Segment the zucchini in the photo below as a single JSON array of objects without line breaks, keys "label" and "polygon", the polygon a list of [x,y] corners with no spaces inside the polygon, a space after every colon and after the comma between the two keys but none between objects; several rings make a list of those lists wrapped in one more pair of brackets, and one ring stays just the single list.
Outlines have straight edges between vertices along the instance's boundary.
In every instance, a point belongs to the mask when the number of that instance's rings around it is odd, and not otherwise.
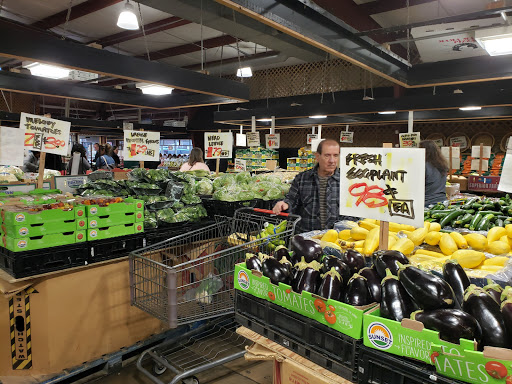
[{"label": "zucchini", "polygon": [[499,218],[497,218],[495,222],[495,226],[500,227],[504,227],[504,220]]},{"label": "zucchini", "polygon": [[471,203],[471,208],[477,210],[483,206],[483,204],[481,203],[473,203],[472,205]]},{"label": "zucchini", "polygon": [[475,230],[477,226],[478,226],[483,216],[481,212],[478,212],[473,218],[471,222],[470,223],[469,229],[471,230]]},{"label": "zucchini", "polygon": [[496,216],[501,216],[502,214],[502,212],[490,210],[483,210],[479,212],[482,213],[485,217],[485,215],[492,214]]},{"label": "zucchini", "polygon": [[444,216],[440,222],[441,228],[443,228],[449,225],[451,225],[452,221],[453,221],[459,216],[464,213],[462,210],[458,209]]},{"label": "zucchini", "polygon": [[442,219],[448,215],[450,213],[435,213],[431,215],[432,218],[437,220]]},{"label": "zucchini", "polygon": [[477,228],[475,229],[481,231],[486,229],[490,223],[494,218],[495,217],[494,214],[486,214],[479,223]]},{"label": "zucchini", "polygon": [[478,197],[474,197],[469,199],[468,199],[464,205],[460,208],[467,210],[465,209],[470,209],[472,204],[478,202],[479,198]]},{"label": "zucchini", "polygon": [[446,214],[456,211],[452,209],[443,209],[441,210],[431,210],[430,212],[431,216],[435,214]]},{"label": "zucchini", "polygon": [[489,210],[493,210],[495,209],[494,204],[486,204],[484,205],[479,208],[477,208],[481,211]]},{"label": "zucchini", "polygon": [[465,213],[462,218],[457,220],[456,223],[456,224],[460,225],[464,225],[470,222],[473,216],[471,213]]}]

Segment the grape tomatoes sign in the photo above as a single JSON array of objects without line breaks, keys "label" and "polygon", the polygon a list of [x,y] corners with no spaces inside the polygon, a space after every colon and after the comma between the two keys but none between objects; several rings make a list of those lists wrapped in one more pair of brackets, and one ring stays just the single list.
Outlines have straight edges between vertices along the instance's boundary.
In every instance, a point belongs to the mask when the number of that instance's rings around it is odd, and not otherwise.
[{"label": "grape tomatoes sign", "polygon": [[53,119],[42,116],[34,115],[25,113],[21,113],[20,120],[20,128],[25,130],[24,145],[25,149],[39,152],[43,152],[66,156],[68,153],[70,130],[70,122]]},{"label": "grape tomatoes sign", "polygon": [[425,169],[425,149],[362,148],[340,148],[340,214],[344,215],[368,218],[413,225],[418,227],[423,225]]},{"label": "grape tomatoes sign", "polygon": [[209,159],[226,158],[231,158],[232,149],[233,145],[233,136],[231,132],[206,132],[204,140],[205,142],[205,158]]},{"label": "grape tomatoes sign", "polygon": [[159,161],[160,143],[160,132],[124,130],[124,142],[125,148],[123,153],[125,160],[134,161]]}]

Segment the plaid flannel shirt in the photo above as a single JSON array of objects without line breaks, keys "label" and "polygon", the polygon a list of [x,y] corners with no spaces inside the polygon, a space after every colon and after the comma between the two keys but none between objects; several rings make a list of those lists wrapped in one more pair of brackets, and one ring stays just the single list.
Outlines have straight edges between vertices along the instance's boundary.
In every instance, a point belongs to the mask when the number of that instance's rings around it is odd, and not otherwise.
[{"label": "plaid flannel shirt", "polygon": [[326,191],[326,201],[327,207],[326,228],[321,228],[320,215],[320,206],[318,186],[319,186],[318,169],[318,164],[312,169],[298,174],[293,181],[290,189],[284,200],[289,206],[289,212],[301,216],[302,220],[298,224],[300,227],[297,233],[320,229],[333,228],[334,224],[342,218],[339,214],[340,174],[339,168],[337,168],[334,174],[328,180]]}]

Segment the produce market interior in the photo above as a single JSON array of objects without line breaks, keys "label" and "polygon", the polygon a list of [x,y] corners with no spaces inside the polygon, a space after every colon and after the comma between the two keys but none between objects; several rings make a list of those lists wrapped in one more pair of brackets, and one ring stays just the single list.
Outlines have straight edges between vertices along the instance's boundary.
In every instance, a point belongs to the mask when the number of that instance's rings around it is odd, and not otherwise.
[{"label": "produce market interior", "polygon": [[331,384],[512,383],[512,0],[0,0],[0,384],[39,383]]}]

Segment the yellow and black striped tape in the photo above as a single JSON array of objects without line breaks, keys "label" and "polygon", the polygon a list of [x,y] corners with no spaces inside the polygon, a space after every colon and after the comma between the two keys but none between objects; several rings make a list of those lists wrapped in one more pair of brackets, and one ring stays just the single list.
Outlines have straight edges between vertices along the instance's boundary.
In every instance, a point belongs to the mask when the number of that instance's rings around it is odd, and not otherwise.
[{"label": "yellow and black striped tape", "polygon": [[30,304],[30,294],[36,292],[36,290],[30,287],[18,293],[10,299],[9,303],[10,321],[11,344],[12,366],[14,370],[30,369],[32,365],[31,323]]}]

